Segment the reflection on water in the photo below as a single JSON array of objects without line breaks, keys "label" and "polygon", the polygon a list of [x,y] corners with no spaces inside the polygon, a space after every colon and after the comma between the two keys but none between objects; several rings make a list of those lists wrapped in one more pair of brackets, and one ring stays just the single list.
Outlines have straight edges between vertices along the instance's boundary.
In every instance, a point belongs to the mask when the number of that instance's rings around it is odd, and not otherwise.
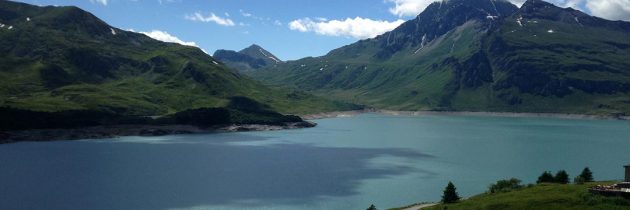
[{"label": "reflection on water", "polygon": [[415,151],[399,149],[374,149],[318,147],[300,144],[278,144],[262,146],[248,146],[227,144],[234,141],[260,141],[266,138],[242,134],[216,134],[208,136],[199,135],[147,138],[131,137],[118,140],[107,140],[72,142],[24,143],[3,146],[0,155],[0,162],[4,169],[0,177],[3,197],[0,209],[163,209],[210,205],[258,205],[272,203],[295,204],[306,204],[317,201],[318,196],[347,196],[356,194],[356,189],[362,180],[406,173],[412,169],[403,165],[391,165],[382,168],[369,164],[369,160],[383,155],[402,158],[430,158]]},{"label": "reflection on water", "polygon": [[543,118],[476,117],[472,116],[390,116],[367,114],[355,117],[319,120],[316,128],[284,131],[153,137],[128,137],[115,139],[12,144],[0,145],[0,209],[290,209],[364,209],[373,203],[382,209],[422,201],[436,201],[447,181],[453,181],[462,195],[468,196],[485,191],[488,184],[499,179],[515,177],[531,183],[543,171],[564,169],[574,176],[586,166],[590,166],[598,180],[622,179],[621,166],[630,162],[630,122],[620,121],[574,120]]}]

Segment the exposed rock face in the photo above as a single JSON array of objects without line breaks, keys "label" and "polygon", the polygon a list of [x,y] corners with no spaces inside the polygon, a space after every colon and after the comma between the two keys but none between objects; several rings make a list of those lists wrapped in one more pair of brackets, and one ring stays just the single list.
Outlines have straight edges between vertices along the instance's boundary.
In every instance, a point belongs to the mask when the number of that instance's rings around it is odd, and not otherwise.
[{"label": "exposed rock face", "polygon": [[433,3],[414,19],[406,22],[392,31],[371,39],[367,39],[333,50],[325,56],[304,58],[250,73],[252,77],[274,85],[284,85],[381,109],[407,110],[561,113],[620,116],[630,114],[630,49],[630,22],[612,21],[594,17],[570,8],[561,8],[541,0],[528,0],[520,9],[505,0],[447,0]]},{"label": "exposed rock face", "polygon": [[253,71],[266,67],[272,66],[283,63],[283,62],[274,55],[266,50],[259,46],[254,44],[249,47],[242,50],[238,52],[230,50],[217,50],[213,55],[214,58],[224,63],[230,67],[242,72],[246,72]]}]

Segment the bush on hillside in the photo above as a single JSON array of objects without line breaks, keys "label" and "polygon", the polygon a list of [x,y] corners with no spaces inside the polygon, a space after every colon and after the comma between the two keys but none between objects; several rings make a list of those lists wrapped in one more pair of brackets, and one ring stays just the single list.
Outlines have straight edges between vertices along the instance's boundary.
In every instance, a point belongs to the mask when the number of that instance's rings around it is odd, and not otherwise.
[{"label": "bush on hillside", "polygon": [[554,182],[554,178],[550,171],[545,171],[542,175],[538,177],[538,179],[536,183],[540,184],[541,183],[550,183]]},{"label": "bush on hillside", "polygon": [[514,178],[512,178],[508,180],[500,180],[496,182],[496,183],[489,186],[489,192],[491,193],[495,193],[508,192],[515,189],[519,189],[523,187],[524,186],[520,184],[521,180]]}]

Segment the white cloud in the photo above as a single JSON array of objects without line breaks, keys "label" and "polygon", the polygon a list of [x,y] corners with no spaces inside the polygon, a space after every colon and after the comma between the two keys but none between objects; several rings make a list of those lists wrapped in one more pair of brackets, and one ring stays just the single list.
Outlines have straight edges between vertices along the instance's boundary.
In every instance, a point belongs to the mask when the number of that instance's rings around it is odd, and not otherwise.
[{"label": "white cloud", "polygon": [[227,18],[223,18],[218,16],[213,13],[212,13],[208,16],[204,17],[201,13],[197,12],[191,15],[186,15],[185,18],[189,20],[195,21],[208,22],[213,22],[220,25],[225,26],[234,26],[235,24],[231,19]]},{"label": "white cloud", "polygon": [[399,17],[410,16],[416,16],[422,12],[428,6],[432,3],[437,1],[439,0],[385,0],[385,2],[395,3],[393,7],[389,8],[390,13],[391,13]]},{"label": "white cloud", "polygon": [[305,18],[292,21],[288,24],[290,29],[293,30],[303,32],[314,32],[321,35],[332,36],[346,36],[359,39],[372,38],[376,36],[392,30],[404,22],[403,20],[398,20],[391,22],[357,17],[353,19],[351,17],[344,20],[331,20],[327,21],[313,20],[309,18]]},{"label": "white cloud", "polygon": [[250,17],[253,15],[250,13],[248,13],[244,11],[241,9],[238,11],[240,12],[242,16],[246,17]]},{"label": "white cloud", "polygon": [[[182,0],[158,0],[158,2],[160,5],[164,3],[181,3]],[[138,0],[134,0],[136,1]]]},{"label": "white cloud", "polygon": [[630,21],[630,0],[590,0],[586,2],[586,7],[591,11],[593,15],[601,17],[608,19],[617,20],[623,20]]},{"label": "white cloud", "polygon": [[[547,1],[561,7],[571,7],[596,16],[613,20],[625,20],[630,21],[630,0],[545,0]],[[393,3],[394,5],[388,9],[391,13],[399,17],[403,17],[416,16],[426,9],[431,3],[442,0],[383,0],[387,3]],[[527,0],[507,0],[520,7]]]},{"label": "white cloud", "polygon": [[526,0],[507,0],[510,2],[518,6],[519,7],[521,7],[524,2],[526,2]]},{"label": "white cloud", "polygon": [[284,24],[279,20],[275,20],[274,23],[274,25],[278,26],[282,26]]},{"label": "white cloud", "polygon": [[107,6],[108,0],[89,0],[93,3],[97,3],[101,4],[105,6]]},{"label": "white cloud", "polygon": [[[165,42],[175,43],[189,46],[198,47],[198,45],[194,42],[187,42],[183,41],[177,37],[174,36],[165,31],[155,30],[153,30],[149,32],[138,32],[144,34],[156,40],[162,41]],[[133,32],[133,28],[129,30]]]},{"label": "white cloud", "polygon": [[[546,0],[549,2],[561,7],[571,7],[575,9],[581,10],[592,15],[612,20],[630,20],[630,0]],[[520,6],[526,0],[510,0],[511,2],[516,4]]]}]

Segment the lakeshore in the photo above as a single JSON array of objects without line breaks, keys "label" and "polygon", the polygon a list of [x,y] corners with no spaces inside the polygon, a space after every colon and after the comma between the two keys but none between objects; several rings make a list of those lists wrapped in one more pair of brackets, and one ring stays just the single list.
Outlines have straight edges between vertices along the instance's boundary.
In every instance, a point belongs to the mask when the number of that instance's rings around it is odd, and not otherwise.
[{"label": "lakeshore", "polygon": [[[0,144],[22,141],[46,141],[112,138],[126,136],[159,136],[179,134],[199,134],[229,132],[270,131],[288,129],[311,128],[318,124],[307,121],[303,122],[284,123],[280,125],[248,124],[239,124],[221,125],[208,127],[189,125],[124,125],[102,126],[93,126],[81,128],[63,129],[34,129],[10,131],[0,131]],[[480,116],[503,117],[513,117],[575,119],[604,120],[630,120],[630,116],[619,116],[549,113],[522,113],[500,112],[481,112],[459,111],[404,111],[373,109],[364,109],[363,110],[339,111],[303,115],[299,116],[305,120],[352,117],[363,114],[372,113],[394,116],[429,116],[433,115],[458,116]]]},{"label": "lakeshore", "polygon": [[630,116],[620,115],[597,115],[579,114],[557,113],[535,113],[513,112],[484,112],[462,111],[402,111],[378,109],[363,109],[365,110],[342,111],[320,113],[314,114],[302,115],[301,117],[306,120],[323,119],[329,118],[348,117],[356,116],[356,115],[368,113],[373,113],[398,116],[411,116],[434,115],[446,115],[469,116],[484,116],[507,117],[542,117],[549,118],[572,119],[581,119],[604,120],[630,120]]},{"label": "lakeshore", "polygon": [[49,141],[68,140],[113,138],[127,136],[161,136],[179,134],[202,134],[232,132],[261,131],[269,131],[287,129],[292,129],[307,128],[316,126],[318,124],[311,122],[305,121],[303,122],[297,122],[285,123],[281,125],[247,124],[238,124],[214,126],[210,127],[205,127],[189,125],[127,125],[105,126],[94,126],[82,128],[68,129],[39,129],[8,131],[0,131],[0,144],[17,142],[22,141]]}]

